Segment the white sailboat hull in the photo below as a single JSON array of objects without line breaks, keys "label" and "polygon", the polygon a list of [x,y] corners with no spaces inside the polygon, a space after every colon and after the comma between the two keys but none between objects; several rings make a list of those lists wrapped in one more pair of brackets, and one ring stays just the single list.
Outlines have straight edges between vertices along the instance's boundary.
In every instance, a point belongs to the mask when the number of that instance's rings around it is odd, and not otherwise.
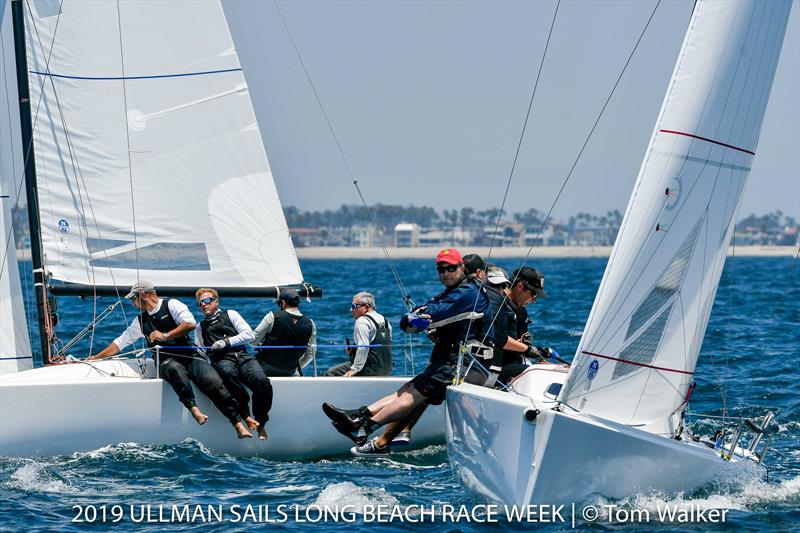
[{"label": "white sailboat hull", "polygon": [[[313,377],[271,378],[274,398],[268,426],[269,440],[237,439],[231,425],[206,397],[195,389],[200,409],[210,417],[205,425],[199,426],[180,402],[169,384],[161,379],[142,378],[138,362],[134,360],[108,360],[91,364],[77,363],[46,367],[0,377],[0,456],[39,456],[60,455],[92,450],[106,445],[127,442],[146,444],[174,444],[189,438],[197,440],[213,451],[239,456],[260,456],[284,460],[306,459],[348,453],[352,443],[334,430],[319,406],[325,401],[348,407],[359,407],[393,392],[408,379],[400,377],[368,378],[337,378]],[[431,407],[414,429],[411,445],[417,447],[443,443],[444,427],[442,407]],[[154,362],[147,361],[146,375],[154,376]]]},{"label": "white sailboat hull", "polygon": [[[697,442],[685,442],[663,437],[613,422],[585,415],[560,413],[551,409],[541,410],[533,421],[525,419],[525,413],[535,407],[529,397],[464,384],[448,389],[446,404],[446,438],[450,462],[456,476],[472,496],[508,505],[577,503],[597,494],[610,498],[620,498],[641,492],[656,491],[668,494],[693,491],[716,481],[746,480],[764,475],[765,469],[750,460],[723,460],[719,451]],[[479,418],[482,425],[474,425]]]}]

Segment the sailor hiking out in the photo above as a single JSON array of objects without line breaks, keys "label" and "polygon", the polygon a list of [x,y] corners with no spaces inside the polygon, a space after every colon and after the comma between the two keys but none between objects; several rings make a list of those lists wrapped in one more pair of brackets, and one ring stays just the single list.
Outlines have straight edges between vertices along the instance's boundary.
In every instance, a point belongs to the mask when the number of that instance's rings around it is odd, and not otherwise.
[{"label": "sailor hiking out", "polygon": [[[482,329],[481,320],[488,308],[488,301],[484,290],[474,281],[466,277],[462,256],[455,248],[449,248],[438,252],[435,262],[440,281],[445,287],[444,291],[403,317],[401,327],[404,331],[413,332],[426,330],[435,342],[428,367],[392,394],[382,398],[367,406],[345,411],[327,403],[323,404],[323,410],[338,431],[357,443],[350,451],[357,456],[375,457],[388,456],[390,443],[411,421],[418,419],[429,404],[438,405],[444,401],[446,388],[453,383],[461,343],[478,337]],[[368,442],[368,436],[380,427],[388,424],[386,430],[378,437]]]},{"label": "sailor hiking out", "polygon": [[[237,311],[220,309],[218,292],[212,288],[201,288],[196,291],[196,300],[205,318],[195,327],[195,344],[210,347],[207,352],[214,368],[222,378],[225,385],[234,397],[238,405],[240,415],[250,430],[257,429],[260,440],[266,440],[267,436],[266,428],[273,397],[273,391],[270,381],[253,355],[247,353],[246,345],[254,339],[254,332]],[[252,390],[252,417],[250,410],[250,395],[246,387]]]},{"label": "sailor hiking out", "polygon": [[198,408],[191,382],[193,381],[200,389],[229,420],[240,438],[252,437],[240,416],[237,402],[226,388],[217,371],[193,348],[179,348],[193,345],[187,334],[196,327],[194,317],[186,305],[175,299],[160,299],[152,282],[142,280],[131,288],[126,297],[141,312],[123,333],[96,355],[90,356],[86,360],[97,360],[113,356],[140,338],[144,338],[149,348],[160,347],[159,375],[172,386],[179,399],[200,425],[204,424],[209,418]]}]

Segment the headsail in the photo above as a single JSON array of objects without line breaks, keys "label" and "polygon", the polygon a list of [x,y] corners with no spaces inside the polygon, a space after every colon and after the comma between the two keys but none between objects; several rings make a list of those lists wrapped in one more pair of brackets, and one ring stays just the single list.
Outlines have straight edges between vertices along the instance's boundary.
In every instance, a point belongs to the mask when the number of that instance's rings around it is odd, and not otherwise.
[{"label": "headsail", "polygon": [[735,215],[755,152],[791,6],[790,1],[705,1],[697,4],[619,234],[560,400],[574,409],[657,432],[670,432],[669,419],[684,399],[694,371],[729,244]]},{"label": "headsail", "polygon": [[47,268],[56,280],[88,285],[130,285],[138,278],[150,279],[160,286],[269,287],[300,283],[302,278],[266,156],[247,87],[219,1],[192,2],[76,1],[26,3],[26,31],[42,235]]},{"label": "headsail", "polygon": [[2,256],[0,263],[0,375],[32,368],[32,353],[28,332],[16,255],[16,248],[12,225],[12,212],[15,208],[24,209],[24,200],[21,206],[18,201],[25,196],[21,139],[19,133],[19,115],[10,2],[0,2],[0,57],[4,66],[0,80],[0,252]]}]

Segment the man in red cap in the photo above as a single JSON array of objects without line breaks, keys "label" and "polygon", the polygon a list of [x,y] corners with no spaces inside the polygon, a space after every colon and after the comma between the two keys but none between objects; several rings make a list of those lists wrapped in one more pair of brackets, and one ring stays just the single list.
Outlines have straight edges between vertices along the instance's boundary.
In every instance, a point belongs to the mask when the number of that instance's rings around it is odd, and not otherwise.
[{"label": "man in red cap", "polygon": [[[429,404],[438,405],[444,402],[446,387],[453,383],[461,343],[481,336],[482,328],[480,322],[488,308],[488,300],[484,289],[466,277],[461,254],[454,248],[445,248],[436,255],[435,264],[441,282],[445,287],[444,291],[403,317],[400,326],[405,331],[414,333],[425,329],[435,342],[428,367],[421,373],[405,384],[395,393],[380,399],[371,405],[352,410],[343,410],[326,403],[322,406],[325,413],[333,422],[334,427],[357,444],[350,452],[357,456],[368,457],[389,456],[389,442],[405,427],[416,420]],[[387,429],[377,438],[367,442],[368,436],[378,428],[387,424]]]}]

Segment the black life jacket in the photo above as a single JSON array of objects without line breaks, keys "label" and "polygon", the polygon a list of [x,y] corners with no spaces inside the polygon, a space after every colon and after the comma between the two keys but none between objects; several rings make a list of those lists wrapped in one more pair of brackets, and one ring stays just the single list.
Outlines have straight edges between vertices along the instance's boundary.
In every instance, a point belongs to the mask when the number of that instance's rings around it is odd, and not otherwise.
[{"label": "black life jacket", "polygon": [[[227,310],[219,310],[213,316],[204,318],[201,322],[202,339],[204,346],[211,346],[214,342],[238,335],[238,332],[231,321]],[[214,352],[212,358],[215,360],[226,354],[231,353],[246,352],[246,348],[242,345],[237,346],[232,346],[225,349]]]},{"label": "black life jacket", "polygon": [[[382,316],[384,322],[380,325],[373,317],[367,314],[363,316],[371,321],[376,328],[376,332],[374,338],[370,340],[369,344],[382,346],[376,347],[370,347],[364,366],[356,375],[359,376],[379,376],[391,374],[392,366],[391,335],[386,318]],[[355,349],[350,356],[350,362],[353,363],[355,354]]]},{"label": "black life jacket", "polygon": [[283,310],[273,312],[274,320],[272,328],[264,342],[264,346],[299,346],[295,348],[258,349],[258,358],[270,366],[282,369],[296,369],[300,359],[305,352],[313,330],[313,323],[309,317],[293,315]]},{"label": "black life jacket", "polygon": [[179,326],[169,311],[169,303],[170,299],[165,298],[156,312],[151,314],[146,311],[141,312],[138,317],[141,330],[147,342],[148,347],[152,348],[156,346],[160,346],[164,347],[160,352],[162,360],[174,356],[192,356],[195,352],[195,348],[168,348],[171,346],[190,346],[193,344],[187,335],[182,336],[162,341],[150,341],[149,336],[154,331],[159,331],[163,333],[167,333]]}]

